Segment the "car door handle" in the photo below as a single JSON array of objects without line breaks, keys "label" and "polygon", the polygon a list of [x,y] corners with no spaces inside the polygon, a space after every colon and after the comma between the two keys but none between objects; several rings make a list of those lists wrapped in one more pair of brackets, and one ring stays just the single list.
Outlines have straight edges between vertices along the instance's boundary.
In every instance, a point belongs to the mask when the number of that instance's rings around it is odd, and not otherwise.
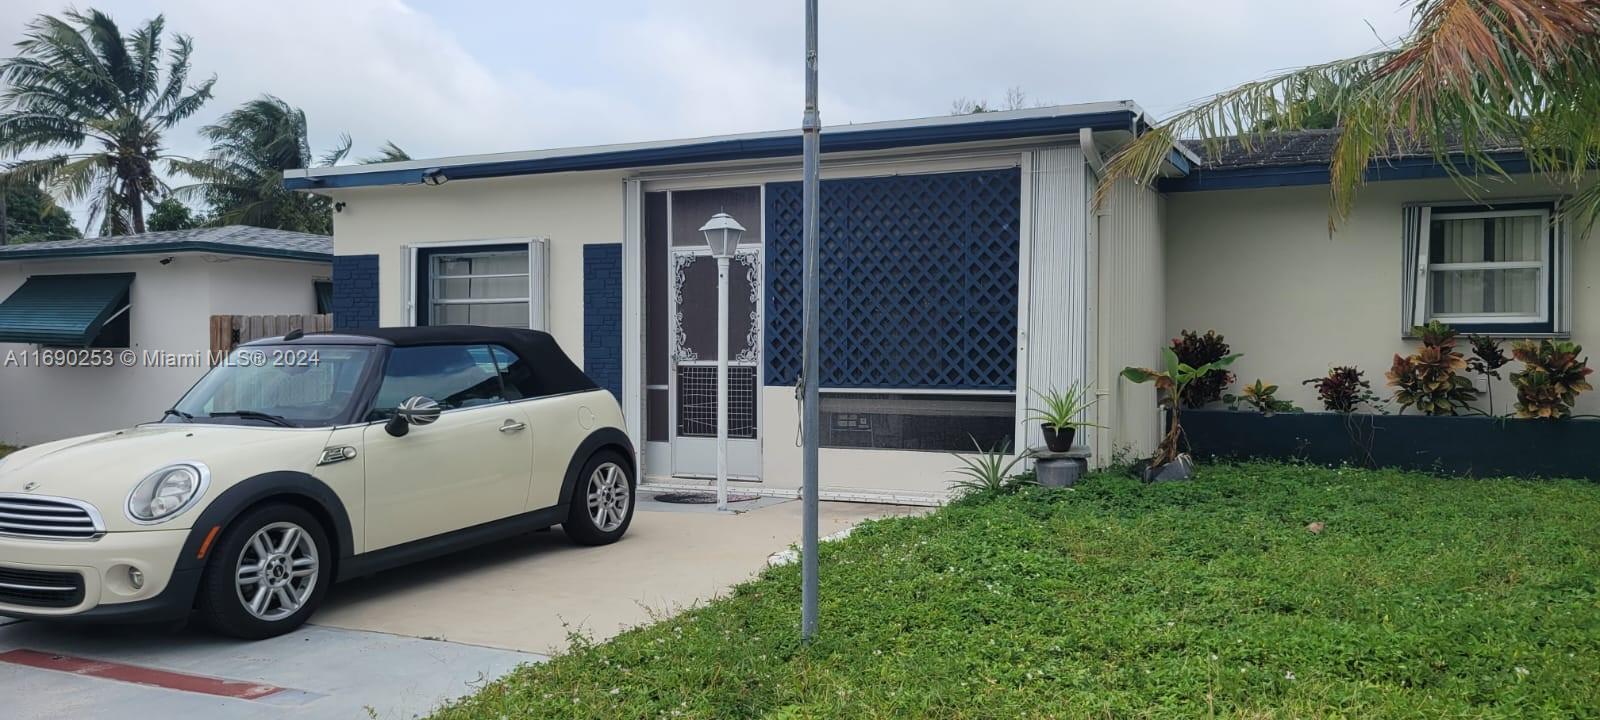
[{"label": "car door handle", "polygon": [[505,433],[512,433],[520,431],[527,427],[526,423],[508,419],[504,423],[499,429],[500,432]]}]

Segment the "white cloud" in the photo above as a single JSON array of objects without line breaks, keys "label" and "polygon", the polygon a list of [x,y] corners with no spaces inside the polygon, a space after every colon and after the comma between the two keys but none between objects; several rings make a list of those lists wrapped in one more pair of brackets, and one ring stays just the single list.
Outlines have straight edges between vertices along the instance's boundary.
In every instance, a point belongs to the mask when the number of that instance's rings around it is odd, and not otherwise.
[{"label": "white cloud", "polygon": [[[96,4],[127,28],[160,11],[169,29],[195,37],[195,76],[219,75],[215,99],[205,111],[167,139],[172,152],[196,156],[205,150],[194,130],[247,99],[270,92],[307,111],[315,149],[329,147],[343,131],[355,137],[357,158],[390,139],[418,156],[488,152],[757,130],[798,126],[803,96],[801,2],[614,0],[597,3],[498,3],[455,0],[290,0],[247,4],[222,0],[104,0]],[[822,4],[822,113],[828,124],[943,114],[957,97],[999,100],[1008,86],[1023,86],[1034,99],[1056,102],[1134,99],[1156,112],[1276,69],[1354,54],[1405,31],[1408,18],[1393,0],[1353,0],[1336,3],[1286,3],[1279,0],[1150,0],[1136,4],[1008,0],[877,0]],[[28,18],[64,7],[47,0],[12,0],[0,6],[0,42],[15,41]]]}]

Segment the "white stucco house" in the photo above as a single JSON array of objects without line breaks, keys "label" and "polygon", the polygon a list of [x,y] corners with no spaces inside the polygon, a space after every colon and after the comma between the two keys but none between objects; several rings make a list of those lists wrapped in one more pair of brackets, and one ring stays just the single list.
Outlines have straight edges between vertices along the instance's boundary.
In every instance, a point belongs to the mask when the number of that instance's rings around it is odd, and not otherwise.
[{"label": "white stucco house", "polygon": [[[1150,126],[1137,104],[1123,101],[825,128],[822,138],[822,485],[825,498],[932,499],[946,491],[955,450],[1040,445],[1038,427],[1026,422],[1029,391],[1086,382],[1107,392],[1087,441],[1098,463],[1149,451],[1158,434],[1153,390],[1118,379],[1122,367],[1157,363],[1160,349],[1180,328],[1218,328],[1246,355],[1239,372],[1282,378],[1286,388],[1335,364],[1358,362],[1380,374],[1391,353],[1406,347],[1401,320],[1462,312],[1511,333],[1594,335],[1600,322],[1577,311],[1595,291],[1572,281],[1572,267],[1599,269],[1600,257],[1566,242],[1539,246],[1535,308],[1484,307],[1461,293],[1435,296],[1408,279],[1418,270],[1419,208],[1433,207],[1435,222],[1495,215],[1495,208],[1456,209],[1465,199],[1428,157],[1386,162],[1344,233],[1326,236],[1327,158],[1314,153],[1234,152],[1206,163],[1190,148],[1174,147],[1156,186],[1118,185],[1098,207],[1092,200],[1103,158]],[[730,399],[732,472],[748,489],[790,494],[799,486],[800,203],[801,137],[790,131],[290,171],[286,186],[334,199],[335,321],[348,327],[470,322],[543,328],[622,402],[647,483],[696,484],[715,473],[715,270],[698,228],[716,212],[728,212],[746,228],[732,293]],[[1553,200],[1551,190],[1520,181],[1496,196]]]},{"label": "white stucco house", "polygon": [[240,226],[222,227],[0,246],[0,443],[27,445],[158,419],[208,368],[210,316],[323,313],[331,299],[331,240],[324,236]]}]

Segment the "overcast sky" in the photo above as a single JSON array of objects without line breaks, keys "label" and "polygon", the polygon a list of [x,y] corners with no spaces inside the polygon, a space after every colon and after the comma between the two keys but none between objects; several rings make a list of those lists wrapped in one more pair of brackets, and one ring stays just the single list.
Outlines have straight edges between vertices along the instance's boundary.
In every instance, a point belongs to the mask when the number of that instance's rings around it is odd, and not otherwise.
[{"label": "overcast sky", "polygon": [[[110,13],[125,29],[164,13],[168,29],[194,37],[194,76],[220,78],[209,107],[167,139],[170,151],[193,156],[205,151],[194,131],[238,103],[272,92],[307,112],[315,151],[328,147],[342,131],[354,136],[357,158],[390,139],[418,157],[672,138],[798,126],[803,98],[803,3],[799,0],[601,0],[594,2],[532,2],[465,0],[276,0],[248,3],[231,0],[107,0],[91,5]],[[1288,2],[1281,0],[1143,0],[1138,3],[1064,0],[821,0],[821,112],[826,125],[947,114],[955,98],[1000,102],[1008,87],[1021,86],[1031,101],[1062,103],[1131,99],[1159,115],[1219,89],[1277,70],[1372,50],[1406,31],[1410,9],[1399,0]],[[0,4],[0,31],[8,52],[30,18],[67,7],[53,0],[6,0]]]}]

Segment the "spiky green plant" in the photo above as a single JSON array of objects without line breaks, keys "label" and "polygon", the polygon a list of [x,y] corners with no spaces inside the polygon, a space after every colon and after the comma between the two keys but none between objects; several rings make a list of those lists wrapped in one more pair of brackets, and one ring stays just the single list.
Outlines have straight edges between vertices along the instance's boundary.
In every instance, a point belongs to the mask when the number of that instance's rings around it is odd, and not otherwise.
[{"label": "spiky green plant", "polygon": [[1044,392],[1030,390],[1038,399],[1038,405],[1029,408],[1030,413],[1026,420],[1039,422],[1044,426],[1059,431],[1067,428],[1096,427],[1100,426],[1081,417],[1101,400],[1103,393],[1096,392],[1092,387],[1082,383],[1073,383],[1063,390],[1053,388]]},{"label": "spiky green plant", "polygon": [[15,157],[34,152],[55,152],[48,157],[23,160],[14,164],[14,175],[28,182],[39,182],[69,202],[88,200],[86,229],[98,226],[102,235],[145,232],[144,206],[167,193],[154,167],[166,158],[162,134],[198,111],[210,99],[215,77],[188,87],[192,43],[186,35],[172,35],[173,48],[163,54],[164,19],[159,15],[125,36],[110,16],[93,9],[83,12],[68,10],[60,16],[40,15],[27,25],[16,56],[0,61],[0,78],[5,86],[0,95],[0,157]]},{"label": "spiky green plant", "polygon": [[1000,443],[986,450],[975,438],[971,438],[977,452],[972,455],[953,453],[963,467],[949,471],[962,477],[952,482],[952,487],[961,491],[963,495],[1002,493],[1023,485],[1036,484],[1036,481],[1014,475],[1012,470],[1027,457],[1027,452],[1011,456],[1008,443]]},{"label": "spiky green plant", "polygon": [[1347,217],[1374,161],[1401,152],[1432,156],[1470,196],[1482,189],[1482,177],[1503,178],[1510,174],[1496,161],[1496,151],[1512,146],[1524,148],[1533,171],[1575,193],[1564,209],[1588,227],[1600,214],[1600,185],[1584,181],[1600,152],[1600,4],[1591,0],[1408,0],[1413,15],[1410,33],[1393,45],[1377,51],[1282,72],[1223,91],[1172,115],[1114,154],[1102,176],[1101,193],[1123,178],[1147,183],[1157,177],[1174,143],[1194,138],[1214,157],[1228,142],[1252,148],[1276,133],[1326,124],[1330,112],[1342,132],[1334,149],[1331,173],[1330,233]]}]

